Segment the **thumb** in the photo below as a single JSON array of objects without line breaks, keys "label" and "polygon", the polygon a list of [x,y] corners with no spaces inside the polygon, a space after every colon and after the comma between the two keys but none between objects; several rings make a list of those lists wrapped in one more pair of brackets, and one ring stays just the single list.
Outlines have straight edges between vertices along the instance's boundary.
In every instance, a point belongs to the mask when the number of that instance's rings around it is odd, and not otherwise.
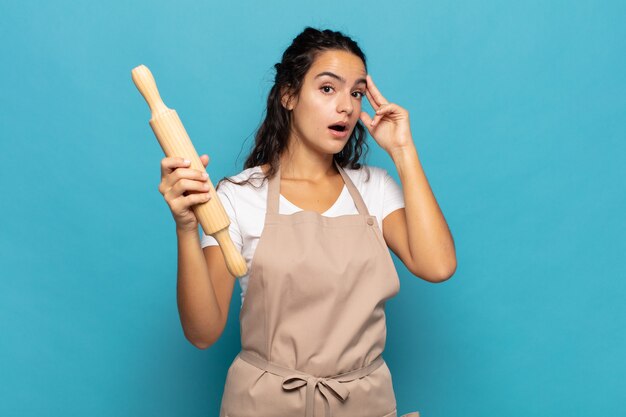
[{"label": "thumb", "polygon": [[204,154],[200,156],[200,159],[204,166],[206,167],[208,165],[209,161],[209,156],[205,154]]}]

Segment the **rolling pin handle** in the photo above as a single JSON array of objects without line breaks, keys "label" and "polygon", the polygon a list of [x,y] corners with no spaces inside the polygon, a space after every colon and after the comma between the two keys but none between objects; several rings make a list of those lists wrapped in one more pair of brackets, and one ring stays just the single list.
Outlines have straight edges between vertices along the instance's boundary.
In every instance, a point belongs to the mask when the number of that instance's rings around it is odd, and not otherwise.
[{"label": "rolling pin handle", "polygon": [[133,81],[140,92],[150,107],[153,119],[158,115],[167,111],[170,110],[164,103],[160,96],[155,80],[150,70],[144,65],[139,65],[131,71]]},{"label": "rolling pin handle", "polygon": [[241,277],[247,274],[247,266],[245,260],[235,247],[230,236],[228,227],[226,227],[212,234],[211,236],[216,239],[222,251],[229,272],[235,277]]}]

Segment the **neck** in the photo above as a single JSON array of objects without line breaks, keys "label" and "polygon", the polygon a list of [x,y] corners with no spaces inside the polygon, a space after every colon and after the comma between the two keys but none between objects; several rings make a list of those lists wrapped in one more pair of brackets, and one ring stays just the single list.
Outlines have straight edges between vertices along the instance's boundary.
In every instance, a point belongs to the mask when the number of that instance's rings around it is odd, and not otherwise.
[{"label": "neck", "polygon": [[338,174],[337,168],[335,166],[332,154],[323,154],[310,149],[305,148],[300,142],[292,140],[287,148],[280,158],[281,170],[281,178],[293,180],[300,180],[314,182],[318,182]]}]

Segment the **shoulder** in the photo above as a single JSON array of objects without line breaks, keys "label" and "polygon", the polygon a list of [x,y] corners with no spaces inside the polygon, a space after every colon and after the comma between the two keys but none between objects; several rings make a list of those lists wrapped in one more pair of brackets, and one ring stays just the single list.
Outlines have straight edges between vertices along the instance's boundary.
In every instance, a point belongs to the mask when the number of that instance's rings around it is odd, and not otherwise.
[{"label": "shoulder", "polygon": [[223,190],[223,192],[228,193],[239,192],[244,189],[259,189],[263,184],[263,173],[259,165],[244,170],[234,175],[222,178],[216,185],[217,191]]},{"label": "shoulder", "polygon": [[234,211],[244,215],[248,215],[253,212],[263,207],[265,202],[268,184],[264,177],[263,172],[259,166],[255,166],[244,170],[234,175],[222,178],[216,185],[216,191],[224,203],[226,200],[232,206]]}]

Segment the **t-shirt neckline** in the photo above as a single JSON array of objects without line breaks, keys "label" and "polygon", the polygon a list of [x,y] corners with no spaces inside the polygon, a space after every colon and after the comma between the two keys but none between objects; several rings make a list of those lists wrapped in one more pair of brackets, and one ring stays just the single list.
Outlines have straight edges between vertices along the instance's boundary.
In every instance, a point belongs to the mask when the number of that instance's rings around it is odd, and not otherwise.
[{"label": "t-shirt neckline", "polygon": [[[347,185],[344,183],[342,190],[339,195],[338,197],[332,205],[324,212],[319,214],[325,216],[326,215],[332,211],[340,202],[342,200],[347,189]],[[280,198],[290,206],[300,211],[304,211],[304,210],[293,203],[286,198],[281,194],[280,193]]]}]

